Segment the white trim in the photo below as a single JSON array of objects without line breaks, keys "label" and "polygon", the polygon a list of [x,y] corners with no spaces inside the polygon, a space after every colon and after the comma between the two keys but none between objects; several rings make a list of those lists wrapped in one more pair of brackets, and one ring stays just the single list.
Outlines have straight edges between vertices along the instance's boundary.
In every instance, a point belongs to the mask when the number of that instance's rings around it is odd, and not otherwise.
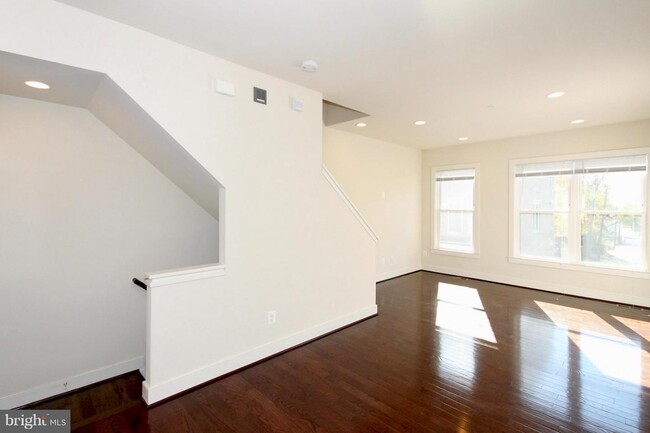
[{"label": "white trim", "polygon": [[480,259],[480,255],[479,253],[448,250],[431,248],[430,251],[431,254],[453,256],[466,258],[473,259]]},{"label": "white trim", "polygon": [[217,277],[225,275],[226,271],[226,265],[214,264],[216,265],[204,265],[147,273],[145,281],[150,289],[152,288],[174,284]]},{"label": "white trim", "polygon": [[145,378],[145,382],[149,380],[152,369],[151,368],[151,356],[152,351],[151,344],[151,334],[152,312],[152,294],[153,290],[146,290],[146,312],[145,345],[145,374],[142,376]]},{"label": "white trim", "polygon": [[[480,253],[480,186],[480,163],[469,163],[443,166],[435,166],[430,168],[430,219],[429,223],[430,231],[430,252],[444,254],[466,257],[478,258]],[[473,230],[472,235],[473,239],[473,251],[469,252],[458,251],[443,249],[438,247],[438,231],[437,210],[439,198],[437,193],[436,176],[436,172],[442,171],[459,170],[466,170],[468,169],[474,170],[473,211]]]},{"label": "white trim", "polygon": [[142,395],[147,404],[152,404],[196,386],[263,359],[358,321],[377,314],[377,305],[372,305],[367,307],[285,337],[275,341],[261,345],[250,350],[171,379],[153,386],[147,381],[143,382]]},{"label": "white trim", "polygon": [[593,159],[622,156],[630,156],[642,154],[650,154],[650,147],[641,147],[635,148],[618,149],[603,151],[555,155],[539,157],[531,157],[509,160],[516,165],[535,163],[560,162],[572,160]]},{"label": "white trim", "polygon": [[605,292],[601,291],[595,292],[589,288],[556,283],[554,282],[545,282],[523,278],[512,277],[496,274],[472,271],[461,268],[452,268],[429,265],[424,265],[422,270],[452,275],[483,280],[496,283],[505,284],[540,290],[567,295],[579,296],[599,300],[621,303],[650,308],[650,299],[647,297],[629,295],[613,292]]},{"label": "white trim", "polygon": [[401,268],[396,270],[384,272],[376,275],[376,282],[379,282],[397,277],[414,272],[419,271],[422,269],[421,265],[416,265],[418,266],[413,266]]},{"label": "white trim", "polygon": [[322,168],[322,174],[334,189],[351,211],[356,218],[361,224],[375,242],[379,239],[376,233],[370,225],[343,190],[327,167],[323,163]]},{"label": "white trim", "polygon": [[35,402],[67,392],[127,373],[136,370],[142,371],[144,367],[144,355],[136,358],[111,365],[87,372],[68,378],[63,378],[55,382],[43,385],[13,394],[0,397],[0,409],[4,410],[11,409]]},{"label": "white trim", "polygon": [[508,256],[513,257],[517,256],[519,252],[518,243],[519,245],[518,220],[515,216],[515,168],[517,163],[513,160],[509,160],[509,165],[508,180],[509,184],[508,193]]},{"label": "white trim", "polygon": [[624,269],[605,266],[595,264],[589,264],[569,263],[543,259],[520,257],[509,257],[508,260],[511,263],[534,266],[538,266],[575,271],[604,274],[624,277],[635,278],[650,279],[650,272],[639,270]]}]

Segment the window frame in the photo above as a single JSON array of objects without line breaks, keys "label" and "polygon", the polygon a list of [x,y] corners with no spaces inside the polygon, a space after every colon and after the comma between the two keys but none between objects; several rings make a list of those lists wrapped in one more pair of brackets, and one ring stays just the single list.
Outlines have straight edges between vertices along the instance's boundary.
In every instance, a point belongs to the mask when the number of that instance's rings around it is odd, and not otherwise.
[{"label": "window frame", "polygon": [[[570,154],[521,159],[514,159],[509,161],[509,246],[508,259],[510,263],[541,266],[594,273],[650,279],[650,213],[648,207],[650,200],[650,147],[643,147],[574,154]],[[636,269],[619,267],[603,264],[586,262],[581,260],[580,251],[581,244],[580,237],[580,216],[584,211],[580,203],[581,197],[580,177],[573,175],[569,182],[569,208],[568,215],[569,219],[568,248],[569,252],[567,260],[521,256],[519,250],[519,210],[517,201],[516,178],[516,169],[518,165],[540,163],[563,162],[573,160],[581,160],[614,157],[634,156],[632,155],[646,155],[646,176],[643,188],[643,195],[645,199],[642,214],[641,241],[642,268]]]},{"label": "window frame", "polygon": [[[480,189],[479,185],[480,177],[480,164],[476,163],[463,164],[446,166],[436,166],[431,168],[430,219],[430,253],[455,256],[470,258],[480,258]],[[474,177],[473,200],[472,233],[473,251],[470,252],[457,250],[445,249],[439,247],[439,201],[440,199],[436,183],[436,173],[444,171],[453,171],[455,170],[474,170]]]}]

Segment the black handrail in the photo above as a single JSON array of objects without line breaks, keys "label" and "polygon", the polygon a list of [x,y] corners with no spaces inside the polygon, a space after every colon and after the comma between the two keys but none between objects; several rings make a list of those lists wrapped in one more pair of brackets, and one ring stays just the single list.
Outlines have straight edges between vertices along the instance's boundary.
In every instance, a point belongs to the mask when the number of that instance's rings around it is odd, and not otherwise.
[{"label": "black handrail", "polygon": [[147,290],[147,285],[143,282],[136,278],[133,278],[132,281],[134,284],[145,290]]}]

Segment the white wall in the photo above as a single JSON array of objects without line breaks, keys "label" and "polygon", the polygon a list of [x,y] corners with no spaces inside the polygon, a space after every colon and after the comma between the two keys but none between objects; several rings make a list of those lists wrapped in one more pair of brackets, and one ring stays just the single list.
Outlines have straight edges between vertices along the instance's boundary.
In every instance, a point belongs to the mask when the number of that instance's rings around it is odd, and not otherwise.
[{"label": "white wall", "polygon": [[421,174],[422,158],[420,150],[370,138],[327,127],[324,130],[323,156],[325,164],[378,235],[376,262],[377,281],[378,281],[421,269]]},{"label": "white wall", "polygon": [[[196,371],[207,371],[226,360],[247,360],[245,354],[265,354],[257,348],[275,349],[271,341],[305,341],[313,330],[324,330],[331,326],[345,324],[376,312],[374,276],[375,244],[321,174],[322,154],[322,94],[228,62],[129,27],[52,1],[24,0],[0,0],[0,49],[106,73],[226,187],[225,220],[225,276],[192,284],[180,290],[162,288],[157,304],[152,306],[152,341],[156,349],[155,372],[147,372],[149,388],[190,376]],[[212,77],[233,81],[237,93],[234,98],[213,93]],[[268,106],[252,102],[252,86],[268,89]],[[290,96],[304,100],[305,112],[295,112],[289,108]],[[277,310],[277,322],[273,327],[266,324],[268,310]],[[196,375],[182,384],[204,378]]]},{"label": "white wall", "polygon": [[0,371],[0,397],[30,391],[12,398],[11,407],[37,397],[50,385],[84,374],[96,380],[101,370],[118,364],[132,369],[142,367],[145,344],[145,292],[131,283],[131,277],[142,278],[147,270],[217,262],[218,222],[86,110],[51,103],[0,95],[0,256],[0,291],[2,299],[0,310],[0,344],[3,353]]},{"label": "white wall", "polygon": [[430,224],[431,194],[431,167],[471,163],[480,163],[480,180],[479,189],[481,210],[480,219],[480,259],[475,259],[432,254],[423,260],[424,269],[460,275],[594,298],[646,306],[650,306],[650,299],[648,295],[649,279],[608,275],[591,272],[549,268],[508,262],[509,240],[509,160],[535,157],[582,153],[617,149],[647,147],[650,143],[650,120],[589,128],[582,128],[561,132],[429,150],[423,153],[423,171],[422,184],[423,196],[422,239],[424,248],[431,248]]}]

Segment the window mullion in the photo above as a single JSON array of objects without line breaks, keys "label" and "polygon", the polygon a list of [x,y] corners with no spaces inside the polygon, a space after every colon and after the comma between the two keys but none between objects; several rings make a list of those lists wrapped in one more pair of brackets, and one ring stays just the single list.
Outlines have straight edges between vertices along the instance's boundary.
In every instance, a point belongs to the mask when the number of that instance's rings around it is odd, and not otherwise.
[{"label": "window mullion", "polygon": [[581,179],[579,174],[574,174],[570,176],[569,193],[569,206],[568,229],[568,263],[581,263],[581,226],[580,222],[581,218],[581,198],[582,194],[581,187]]}]

